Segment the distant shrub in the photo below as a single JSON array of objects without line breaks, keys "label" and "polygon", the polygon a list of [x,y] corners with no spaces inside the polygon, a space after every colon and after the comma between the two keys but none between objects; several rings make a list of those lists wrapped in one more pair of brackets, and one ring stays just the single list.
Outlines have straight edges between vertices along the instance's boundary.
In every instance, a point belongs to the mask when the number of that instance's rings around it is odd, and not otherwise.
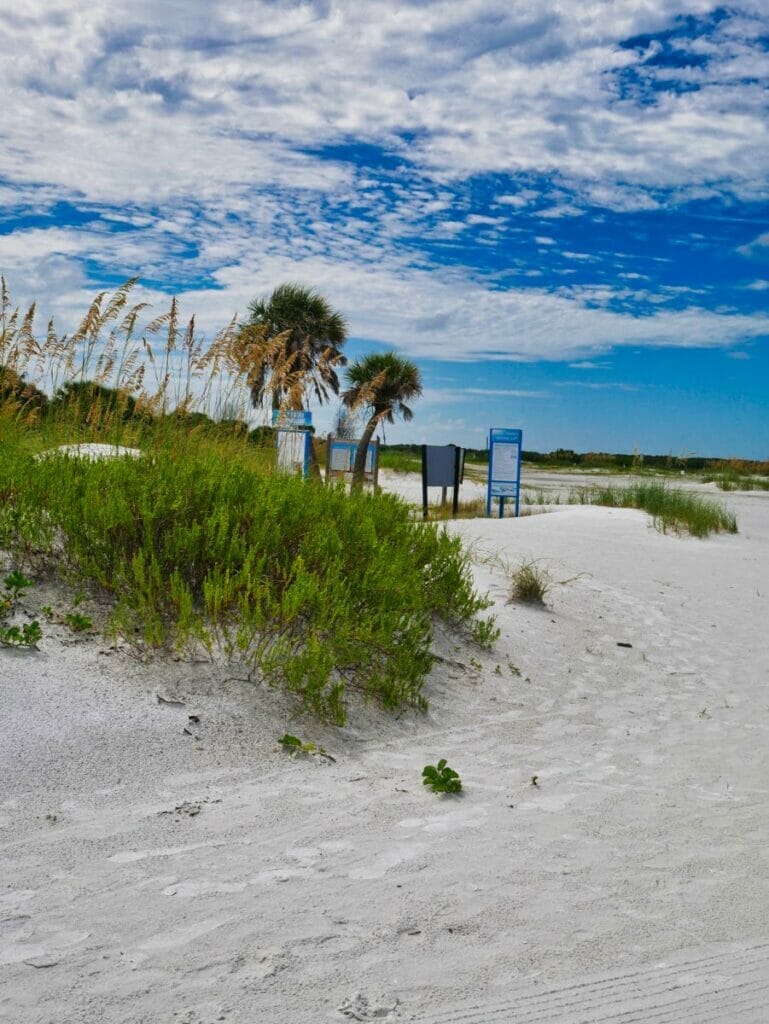
[{"label": "distant shrub", "polygon": [[743,475],[734,471],[703,476],[703,482],[715,482],[719,489],[727,492],[735,490],[745,491],[762,490],[769,490],[769,479],[751,475]]},{"label": "distant shrub", "polygon": [[24,415],[34,411],[38,413],[45,409],[48,403],[48,398],[42,391],[33,384],[26,381],[24,376],[11,367],[0,363],[0,406],[13,406],[15,411]]},{"label": "distant shrub", "polygon": [[69,420],[77,424],[85,425],[96,431],[113,427],[118,423],[127,423],[133,420],[146,421],[149,417],[138,408],[136,398],[128,390],[108,387],[93,381],[79,381],[69,380],[60,387],[45,409],[46,418]]},{"label": "distant shrub", "polygon": [[391,470],[397,472],[421,472],[421,453],[415,452],[413,453],[390,449],[382,447],[380,450],[380,468]]}]

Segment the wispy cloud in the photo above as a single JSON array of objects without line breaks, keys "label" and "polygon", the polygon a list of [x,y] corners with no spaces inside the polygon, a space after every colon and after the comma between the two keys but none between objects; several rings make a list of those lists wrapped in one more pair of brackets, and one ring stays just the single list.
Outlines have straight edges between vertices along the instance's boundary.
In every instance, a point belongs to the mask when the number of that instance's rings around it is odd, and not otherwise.
[{"label": "wispy cloud", "polygon": [[565,388],[580,388],[597,391],[607,391],[616,390],[626,392],[637,392],[642,389],[637,385],[621,382],[608,381],[604,382],[568,381],[556,381],[554,386]]},{"label": "wispy cloud", "polygon": [[769,232],[764,232],[746,244],[738,247],[737,250],[740,254],[750,257],[757,255],[769,254]]},{"label": "wispy cloud", "polygon": [[541,399],[550,397],[550,393],[546,391],[511,389],[498,389],[476,388],[463,388],[461,394],[486,396],[505,397],[511,397]]}]

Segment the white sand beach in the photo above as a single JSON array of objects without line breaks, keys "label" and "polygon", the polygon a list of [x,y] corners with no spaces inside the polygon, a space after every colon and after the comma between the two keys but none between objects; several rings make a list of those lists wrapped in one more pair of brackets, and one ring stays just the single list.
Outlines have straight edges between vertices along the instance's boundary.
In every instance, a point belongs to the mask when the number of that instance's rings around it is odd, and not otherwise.
[{"label": "white sand beach", "polygon": [[[430,712],[390,715],[355,704],[344,731],[294,717],[287,697],[241,678],[238,668],[166,659],[144,664],[99,638],[47,623],[39,652],[0,651],[0,1020],[9,1024],[316,1024],[359,1020],[531,1024],[766,1024],[769,993],[769,492],[717,494],[738,515],[739,533],[700,540],[659,533],[642,511],[567,507],[515,520],[463,520],[451,525],[469,544],[477,586],[491,595],[502,636],[489,654],[444,633],[435,638],[438,660],[425,688]],[[536,559],[554,578],[546,609],[508,603],[508,570],[522,559]],[[436,796],[421,784],[421,767],[445,757],[463,778],[462,796]],[[335,758],[288,756],[275,742],[286,731],[321,745]],[[31,612],[57,597],[42,584],[26,600]],[[418,482],[385,474],[387,484],[419,498]]]}]

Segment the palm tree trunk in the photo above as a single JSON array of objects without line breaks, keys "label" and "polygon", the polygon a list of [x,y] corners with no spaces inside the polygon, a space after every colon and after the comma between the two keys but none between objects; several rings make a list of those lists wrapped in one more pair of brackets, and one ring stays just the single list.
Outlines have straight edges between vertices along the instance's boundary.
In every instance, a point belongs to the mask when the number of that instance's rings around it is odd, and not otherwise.
[{"label": "palm tree trunk", "polygon": [[311,479],[322,480],[321,470],[317,452],[315,445],[315,436],[310,432],[309,470]]},{"label": "palm tree trunk", "polygon": [[367,423],[357,447],[353,470],[351,485],[352,489],[359,489],[363,487],[368,446],[380,419],[379,415],[375,413]]}]

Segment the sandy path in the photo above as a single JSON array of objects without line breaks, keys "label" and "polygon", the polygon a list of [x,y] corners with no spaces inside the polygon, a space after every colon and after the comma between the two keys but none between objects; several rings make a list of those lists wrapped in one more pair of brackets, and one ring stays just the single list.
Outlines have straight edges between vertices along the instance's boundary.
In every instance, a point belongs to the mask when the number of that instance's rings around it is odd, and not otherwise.
[{"label": "sandy path", "polygon": [[[700,541],[661,536],[638,511],[569,509],[516,521],[464,521],[453,526],[473,544],[477,582],[494,596],[503,636],[490,656],[440,637],[440,661],[429,683],[430,714],[385,722],[371,709],[360,709],[343,733],[292,720],[282,697],[236,681],[225,682],[208,665],[143,666],[92,641],[69,646],[53,635],[35,657],[0,654],[4,695],[0,783],[0,1019],[19,1024],[94,1022],[308,1022],[369,1019],[476,1024],[486,1021],[759,1024],[769,1001],[769,650],[769,495],[728,496],[742,533]],[[557,581],[547,611],[508,605],[504,566],[523,557],[542,558]],[[421,767],[443,756],[460,771],[467,791],[462,798],[438,798],[420,786]],[[274,746],[285,729],[322,743],[338,760],[290,759]],[[184,706],[158,705],[157,691],[184,699]]]}]

